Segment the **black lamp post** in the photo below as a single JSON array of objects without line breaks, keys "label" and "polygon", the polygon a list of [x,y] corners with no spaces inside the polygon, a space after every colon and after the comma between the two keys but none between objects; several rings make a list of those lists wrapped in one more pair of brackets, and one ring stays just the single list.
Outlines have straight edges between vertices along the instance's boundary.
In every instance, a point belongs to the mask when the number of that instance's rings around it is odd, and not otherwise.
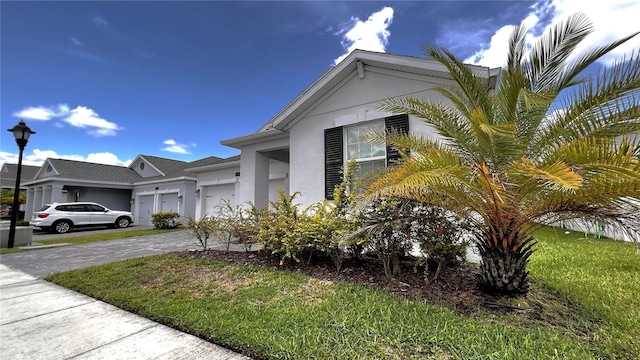
[{"label": "black lamp post", "polygon": [[16,142],[19,148],[19,158],[17,168],[16,179],[14,191],[14,196],[11,215],[9,236],[8,239],[8,248],[13,248],[15,237],[16,224],[19,205],[20,182],[23,151],[27,144],[29,136],[35,133],[21,120],[20,122],[8,131],[12,132],[16,140]]}]

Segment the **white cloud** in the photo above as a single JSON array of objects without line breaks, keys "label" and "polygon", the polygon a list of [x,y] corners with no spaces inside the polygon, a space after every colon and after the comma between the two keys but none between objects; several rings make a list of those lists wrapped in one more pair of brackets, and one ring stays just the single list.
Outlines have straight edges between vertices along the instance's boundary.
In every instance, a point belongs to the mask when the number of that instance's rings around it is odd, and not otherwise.
[{"label": "white cloud", "polygon": [[99,115],[93,110],[83,106],[79,106],[70,111],[63,121],[75,127],[82,128],[90,127],[89,134],[95,136],[114,136],[119,128],[116,124],[99,117]]},{"label": "white cloud", "polygon": [[[34,149],[32,153],[25,153],[23,156],[23,165],[41,166],[47,158],[64,159],[68,160],[81,161],[111,165],[128,166],[132,161],[131,159],[125,160],[119,160],[117,155],[108,152],[96,153],[91,153],[85,156],[74,154],[70,155],[60,154],[52,150],[46,150]],[[18,154],[16,153],[0,152],[0,163],[9,163],[16,164],[18,161]]]},{"label": "white cloud", "polygon": [[392,22],[394,14],[393,8],[389,7],[384,7],[383,9],[370,15],[366,21],[362,21],[356,17],[352,17],[350,22],[343,26],[337,33],[343,37],[341,43],[346,53],[335,59],[334,62],[336,65],[345,58],[353,51],[357,49],[380,52],[384,52],[390,35],[388,28]]},{"label": "white cloud", "polygon": [[[164,144],[169,146],[162,149],[162,150],[174,153],[183,154],[190,154],[190,152],[188,149],[190,145],[181,144],[177,143],[174,139],[169,139],[164,141]],[[195,146],[195,144],[193,144],[190,146]]]},{"label": "white cloud", "polygon": [[[67,104],[58,104],[58,105],[47,107],[43,106],[35,107],[29,107],[13,113],[13,116],[25,119],[38,120],[49,120],[56,119],[62,122],[78,128],[88,128],[88,133],[93,136],[97,137],[104,136],[114,136],[118,130],[123,130],[116,123],[110,122],[102,118],[93,110],[84,106],[78,106],[72,110]],[[55,123],[59,127],[61,123]]]},{"label": "white cloud", "polygon": [[[587,1],[579,0],[554,0],[548,3],[539,3],[531,7],[531,11],[525,20],[525,25],[530,29],[540,25],[539,15],[549,11],[552,16],[551,24],[566,19],[571,13],[584,12],[593,23],[594,27],[594,32],[584,40],[577,49],[578,54],[594,47],[631,34],[640,30],[640,24],[637,20],[637,14],[640,14],[640,2],[633,0]],[[497,31],[492,37],[488,47],[477,52],[465,60],[465,62],[493,67],[503,66],[506,62],[506,56],[508,44],[507,40],[512,26],[505,26]],[[609,64],[634,50],[640,48],[640,36],[637,36],[601,59],[605,64]],[[530,33],[528,44],[532,44],[537,38]]]},{"label": "white cloud", "polygon": [[52,119],[52,118],[61,116],[61,114],[68,111],[68,107],[64,104],[59,104],[58,106],[50,107],[28,107],[19,111],[13,113],[12,116],[24,119],[47,121]]},{"label": "white cloud", "polygon": [[80,40],[75,37],[70,37],[70,41],[75,45],[78,46],[82,46],[84,45]]}]

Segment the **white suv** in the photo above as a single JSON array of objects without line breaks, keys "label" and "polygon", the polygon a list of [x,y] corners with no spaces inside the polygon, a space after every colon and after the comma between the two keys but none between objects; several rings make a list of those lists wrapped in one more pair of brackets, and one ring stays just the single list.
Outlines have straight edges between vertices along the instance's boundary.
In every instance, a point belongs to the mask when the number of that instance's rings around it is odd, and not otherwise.
[{"label": "white suv", "polygon": [[73,202],[71,203],[58,203],[48,204],[35,211],[29,224],[42,230],[55,232],[60,234],[69,232],[73,227],[102,226],[110,226],[118,228],[128,227],[134,221],[131,212],[110,210],[102,205],[90,202]]}]

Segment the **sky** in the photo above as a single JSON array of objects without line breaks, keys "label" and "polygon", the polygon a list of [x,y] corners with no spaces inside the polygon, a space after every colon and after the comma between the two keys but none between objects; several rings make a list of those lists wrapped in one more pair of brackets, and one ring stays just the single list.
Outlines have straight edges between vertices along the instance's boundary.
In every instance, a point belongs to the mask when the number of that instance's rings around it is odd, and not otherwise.
[{"label": "sky", "polygon": [[[149,155],[191,162],[209,156],[227,157],[239,154],[239,150],[223,146],[219,141],[253,133],[274,116],[321,75],[356,49],[422,57],[421,45],[434,45],[448,48],[468,63],[497,67],[504,65],[510,26],[524,22],[530,29],[529,38],[532,43],[550,25],[577,11],[585,12],[596,26],[582,50],[640,31],[640,0],[585,1],[581,0],[509,1],[413,1],[388,2],[366,1],[238,1],[234,2],[216,1],[0,1],[0,117],[3,128],[0,139],[0,163],[18,163],[18,148],[9,130],[22,119],[35,132],[24,151],[23,164],[40,166],[47,157],[126,166],[139,155]],[[640,35],[597,65],[602,67],[640,47]]]}]

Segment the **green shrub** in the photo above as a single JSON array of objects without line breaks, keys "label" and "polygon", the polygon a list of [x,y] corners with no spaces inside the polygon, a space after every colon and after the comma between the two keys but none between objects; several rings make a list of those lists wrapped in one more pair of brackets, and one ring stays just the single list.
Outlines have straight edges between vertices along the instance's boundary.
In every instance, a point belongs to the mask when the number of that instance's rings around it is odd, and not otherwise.
[{"label": "green shrub", "polygon": [[[420,245],[422,256],[421,260],[425,263],[425,278],[430,281],[436,280],[443,268],[464,259],[469,241],[464,237],[469,235],[471,230],[471,224],[466,220],[456,218],[454,215],[441,208],[429,206],[418,203],[413,203],[411,210],[411,218],[410,236],[413,241],[417,241]],[[429,279],[431,271],[435,274]]]},{"label": "green shrub", "polygon": [[156,229],[175,229],[181,226],[180,218],[180,214],[176,212],[160,212],[152,214],[152,223]]},{"label": "green shrub", "polygon": [[234,223],[233,231],[233,235],[237,242],[244,245],[246,251],[250,251],[252,247],[256,242],[257,235],[260,228],[260,224],[265,214],[266,210],[257,208],[253,203],[248,203],[247,206],[242,208],[238,218]]},{"label": "green shrub", "polygon": [[412,245],[409,234],[411,229],[411,223],[405,219],[411,205],[409,201],[391,198],[376,199],[363,210],[361,214],[362,218],[361,228],[355,233],[358,234],[365,232],[370,235],[365,243],[365,249],[374,252],[383,265],[385,274],[388,278],[400,274],[400,259],[408,253]]},{"label": "green shrub", "polygon": [[197,245],[201,246],[204,250],[208,249],[208,241],[210,237],[214,234],[216,229],[218,226],[216,218],[212,217],[206,216],[199,220],[197,220],[188,215],[187,220],[186,228],[195,236],[198,241]]},{"label": "green shrub", "polygon": [[305,220],[306,214],[298,212],[298,206],[293,204],[293,200],[300,194],[297,192],[288,197],[282,190],[279,190],[279,200],[270,202],[271,209],[265,212],[260,222],[260,226],[256,236],[256,240],[261,246],[272,254],[279,256],[281,266],[288,258],[299,262],[299,257],[303,252],[309,248],[309,244],[305,236],[299,223]]},{"label": "green shrub", "polygon": [[339,207],[329,202],[325,201],[311,206],[306,209],[304,220],[299,222],[303,236],[307,239],[309,248],[330,258],[336,267],[337,271],[340,271],[343,261],[346,248],[354,241],[347,236],[355,230],[355,225],[351,218],[345,215],[341,215],[339,211]]}]

